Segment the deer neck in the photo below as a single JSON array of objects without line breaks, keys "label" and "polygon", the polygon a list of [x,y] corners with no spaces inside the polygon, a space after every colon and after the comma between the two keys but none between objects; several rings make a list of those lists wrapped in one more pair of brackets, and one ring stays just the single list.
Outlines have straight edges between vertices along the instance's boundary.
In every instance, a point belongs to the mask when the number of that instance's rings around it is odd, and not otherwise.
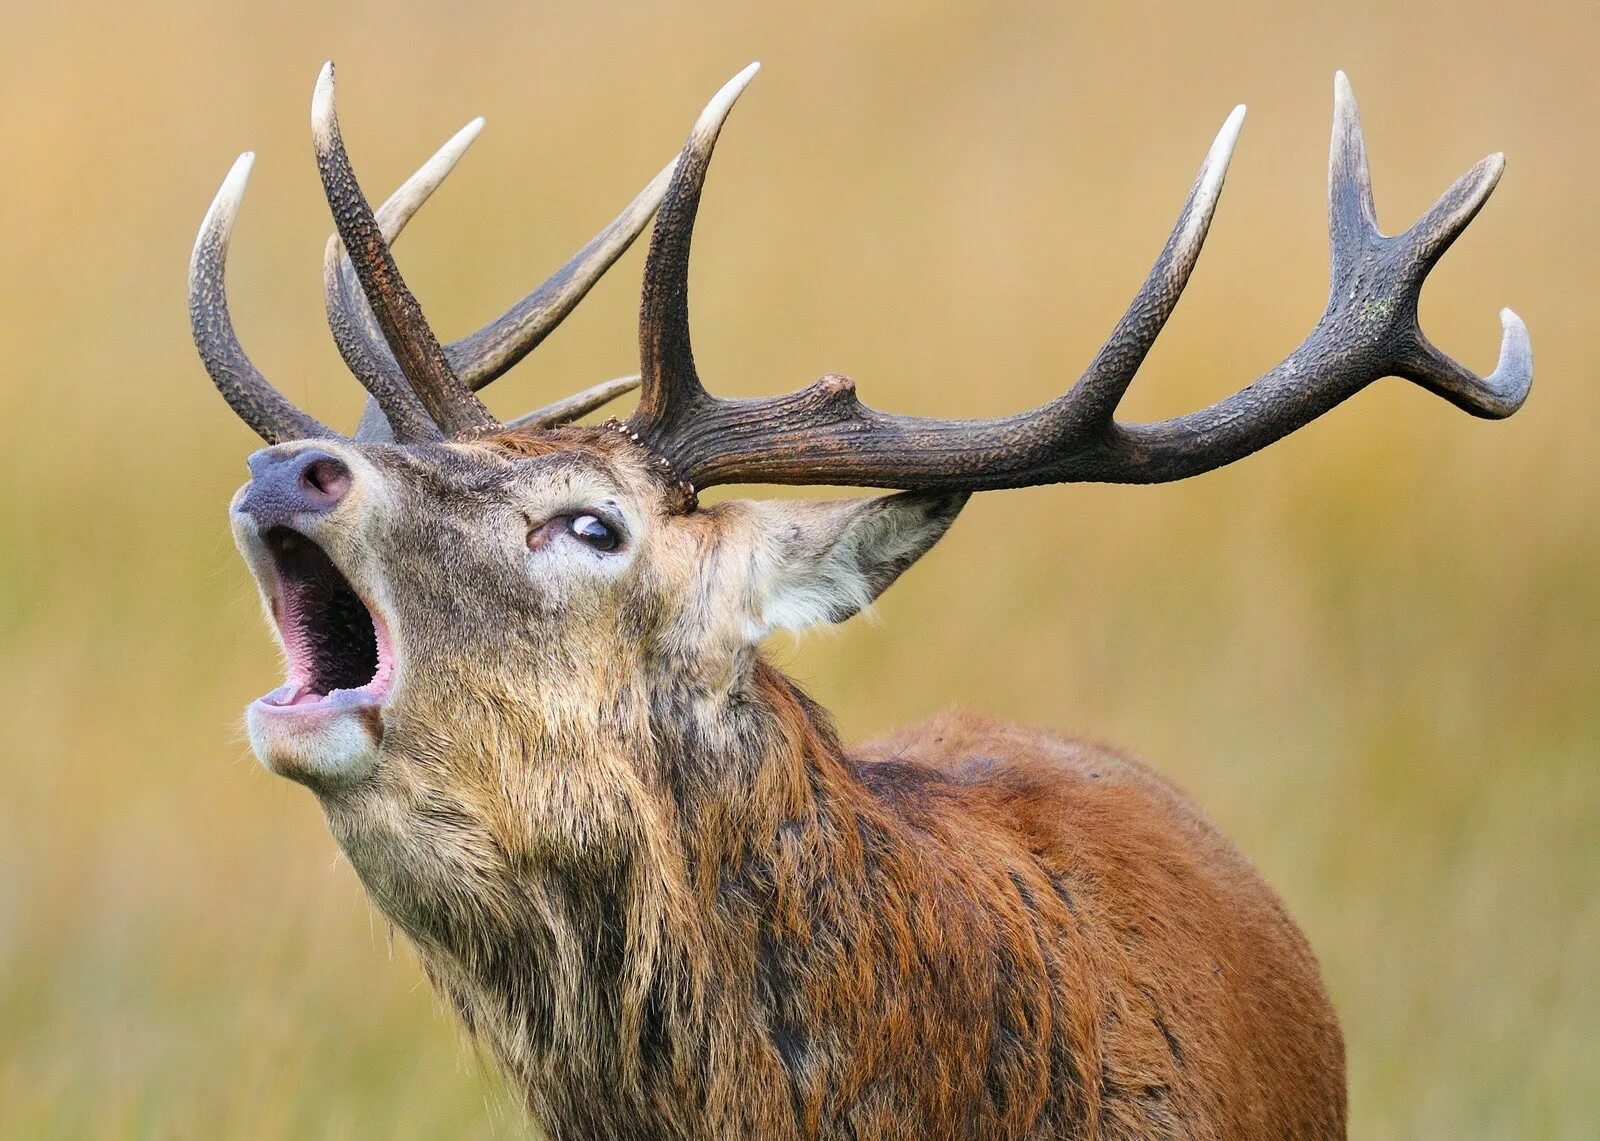
[{"label": "deer neck", "polygon": [[[500,770],[505,807],[456,803],[451,791],[421,783],[392,791],[384,804],[329,811],[334,828],[375,900],[417,946],[431,981],[528,1094],[536,1115],[584,1124],[584,1105],[551,1103],[591,1080],[614,1092],[612,1113],[625,1113],[629,1104],[654,1121],[671,1105],[703,1104],[707,1053],[770,1048],[747,1009],[760,985],[760,945],[776,927],[794,921],[789,881],[796,859],[838,860],[824,838],[850,810],[844,760],[826,715],[778,672],[758,661],[736,692],[656,698],[640,718],[585,739],[539,718],[499,726],[486,737],[502,755],[483,759]],[[409,819],[455,815],[480,823],[478,834],[466,833],[453,862],[437,862],[448,846],[411,837]],[[586,1121],[602,1132],[617,1122]]]}]

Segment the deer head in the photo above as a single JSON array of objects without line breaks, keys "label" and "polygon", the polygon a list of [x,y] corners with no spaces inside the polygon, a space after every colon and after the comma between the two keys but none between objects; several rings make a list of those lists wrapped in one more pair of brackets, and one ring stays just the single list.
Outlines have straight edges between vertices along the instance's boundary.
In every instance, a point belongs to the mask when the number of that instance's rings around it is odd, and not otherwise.
[{"label": "deer head", "polygon": [[[687,883],[671,828],[684,756],[752,757],[762,735],[781,731],[753,695],[760,641],[771,631],[844,620],[867,605],[946,531],[971,491],[1064,482],[1154,483],[1186,478],[1233,462],[1293,432],[1384,375],[1402,375],[1480,417],[1506,417],[1524,402],[1532,377],[1527,330],[1507,309],[1498,367],[1481,378],[1432,347],[1416,321],[1424,278],[1488,198],[1503,169],[1498,154],[1475,165],[1412,228],[1393,238],[1377,230],[1358,112],[1344,76],[1337,77],[1330,168],[1332,286],[1326,309],[1306,339],[1276,367],[1212,407],[1157,424],[1117,421],[1117,405],[1181,295],[1208,231],[1244,111],[1228,116],[1147,279],[1087,369],[1062,395],[1037,409],[991,420],[935,420],[879,412],[858,402],[851,381],[831,374],[792,394],[760,399],[715,398],[699,381],[688,336],[687,267],[696,212],[715,139],[755,65],[730,80],[701,114],[677,160],[548,282],[482,330],[447,346],[437,341],[390,255],[390,244],[470,143],[478,123],[462,131],[375,213],[357,185],[334,114],[332,65],[319,77],[312,109],[317,164],[338,231],[325,257],[329,321],[345,360],[371,396],[360,429],[348,440],[291,405],[251,365],[234,336],[223,289],[224,254],[251,158],[236,163],[202,225],[190,272],[194,340],[219,391],[270,446],[250,457],[251,479],[232,503],[233,532],[259,583],[289,664],[286,684],[249,707],[250,740],[267,766],[314,788],[370,890],[423,947],[453,945],[456,958],[493,958],[491,931],[533,911],[559,926],[557,911],[518,879],[517,868],[628,860],[656,867],[659,883]],[[654,215],[640,315],[640,377],[606,383],[504,425],[473,394],[537,345]],[[832,484],[901,489],[900,495],[858,501],[697,503],[698,490],[727,483]],[[582,428],[570,422],[639,383],[642,399],[627,421]],[[755,770],[741,773],[746,788],[772,795]],[[688,904],[657,901],[663,925]]]},{"label": "deer head", "polygon": [[[288,663],[286,683],[248,708],[251,745],[270,769],[314,788],[353,847],[393,824],[384,842],[413,850],[408,875],[431,863],[440,892],[452,891],[466,865],[551,840],[523,834],[531,799],[566,800],[574,833],[602,836],[607,815],[645,814],[646,787],[658,782],[639,750],[664,706],[731,701],[767,632],[846,618],[869,602],[943,533],[966,498],[960,491],[928,492],[860,502],[736,502],[698,511],[689,477],[643,446],[634,426],[571,427],[570,421],[639,384],[635,376],[607,382],[502,426],[472,393],[522,358],[576,303],[646,224],[678,168],[668,205],[679,226],[700,178],[688,162],[662,172],[609,227],[504,317],[450,346],[436,340],[389,254],[389,243],[449,171],[480,128],[468,125],[374,213],[357,186],[334,113],[332,65],[319,77],[312,109],[317,162],[339,232],[328,244],[325,277],[329,319],[344,358],[369,391],[368,409],[353,440],[343,438],[287,402],[250,363],[232,331],[223,281],[228,239],[252,156],[237,161],[204,221],[191,264],[191,314],[195,340],[214,381],[233,407],[271,446],[250,457],[251,479],[231,504],[234,535],[258,582]],[[688,154],[703,155],[753,67],[722,91],[698,124]],[[653,296],[671,288],[673,236],[665,227],[649,273]],[[385,861],[357,861],[370,885],[383,894]],[[418,889],[414,882],[387,895],[394,911]],[[661,335],[661,321],[646,319],[647,344]]]}]

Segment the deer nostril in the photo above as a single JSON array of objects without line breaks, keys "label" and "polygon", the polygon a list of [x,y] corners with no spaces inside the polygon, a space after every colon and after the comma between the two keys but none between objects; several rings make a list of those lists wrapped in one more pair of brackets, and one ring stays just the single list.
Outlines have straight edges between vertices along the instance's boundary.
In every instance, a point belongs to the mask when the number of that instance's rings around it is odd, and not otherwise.
[{"label": "deer nostril", "polygon": [[249,463],[252,479],[236,508],[241,513],[251,515],[261,528],[275,525],[294,526],[297,518],[330,513],[348,493],[353,483],[353,473],[347,464],[326,450],[314,449],[290,454],[264,449],[251,456]]},{"label": "deer nostril", "polygon": [[331,506],[343,498],[351,486],[351,473],[346,464],[331,456],[323,455],[314,459],[303,468],[300,478],[307,491],[327,506]]}]

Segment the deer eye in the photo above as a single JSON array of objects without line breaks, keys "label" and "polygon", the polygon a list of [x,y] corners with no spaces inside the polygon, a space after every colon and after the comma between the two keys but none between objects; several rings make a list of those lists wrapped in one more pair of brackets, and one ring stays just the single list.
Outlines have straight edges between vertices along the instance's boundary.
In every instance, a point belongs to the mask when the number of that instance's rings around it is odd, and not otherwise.
[{"label": "deer eye", "polygon": [[616,529],[599,517],[591,514],[581,514],[569,518],[568,529],[573,535],[596,550],[610,552],[619,545],[620,537]]}]

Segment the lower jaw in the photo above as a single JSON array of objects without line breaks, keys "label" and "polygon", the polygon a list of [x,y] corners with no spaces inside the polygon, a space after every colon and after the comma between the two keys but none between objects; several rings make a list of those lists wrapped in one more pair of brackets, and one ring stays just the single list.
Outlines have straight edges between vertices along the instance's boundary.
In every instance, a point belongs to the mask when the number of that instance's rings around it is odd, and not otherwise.
[{"label": "lower jaw", "polygon": [[246,718],[248,734],[254,752],[269,770],[322,791],[351,786],[370,774],[375,766],[384,733],[382,702],[384,695],[361,689],[336,691],[325,696],[292,704],[299,687],[284,686],[249,705]]}]

